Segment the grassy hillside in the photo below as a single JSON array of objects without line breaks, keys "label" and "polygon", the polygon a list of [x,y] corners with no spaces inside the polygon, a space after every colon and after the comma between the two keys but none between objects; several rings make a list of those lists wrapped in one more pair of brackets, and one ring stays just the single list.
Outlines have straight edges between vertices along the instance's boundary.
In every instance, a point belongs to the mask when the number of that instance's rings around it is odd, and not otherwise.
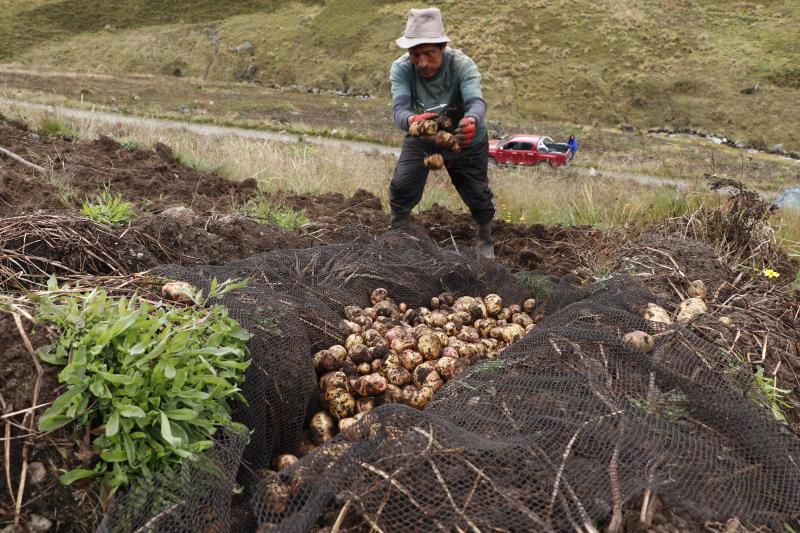
[{"label": "grassy hillside", "polygon": [[[609,125],[696,127],[768,146],[782,142],[787,149],[800,150],[800,46],[797,39],[800,3],[794,0],[749,2],[720,0],[511,0],[501,3],[465,0],[439,2],[453,46],[464,49],[477,61],[484,76],[484,89],[494,112],[505,117]],[[402,31],[409,2],[338,0],[295,2],[259,0],[139,1],[64,0],[0,1],[0,61],[77,70],[168,74],[178,71],[189,77],[222,80],[249,80],[284,86],[292,84],[386,95],[388,65],[399,53],[393,41]],[[756,92],[744,91],[758,84]]]}]

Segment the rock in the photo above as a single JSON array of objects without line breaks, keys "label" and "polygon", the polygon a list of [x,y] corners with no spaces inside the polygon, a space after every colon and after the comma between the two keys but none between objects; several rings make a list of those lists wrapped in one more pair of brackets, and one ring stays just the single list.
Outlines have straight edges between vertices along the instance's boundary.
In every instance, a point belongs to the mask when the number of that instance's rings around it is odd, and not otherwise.
[{"label": "rock", "polygon": [[28,466],[28,478],[31,483],[37,485],[43,482],[47,477],[47,470],[41,462],[31,462]]},{"label": "rock", "polygon": [[677,314],[677,320],[681,322],[688,322],[700,315],[707,312],[707,307],[704,301],[699,298],[690,298],[679,303]]},{"label": "rock", "polygon": [[35,514],[31,514],[29,518],[29,527],[31,532],[42,532],[50,530],[54,524],[50,520],[45,517]]},{"label": "rock", "polygon": [[254,50],[254,44],[248,40],[246,40],[231,50],[236,53],[249,52]]},{"label": "rock", "polygon": [[645,310],[643,314],[643,318],[650,321],[657,322],[665,324],[672,324],[672,320],[666,310],[660,306],[654,303],[648,303]]},{"label": "rock", "polygon": [[169,219],[176,224],[184,227],[193,225],[196,217],[195,212],[190,208],[183,206],[176,206],[165,209],[161,214],[162,217]]},{"label": "rock", "polygon": [[731,330],[734,326],[733,320],[730,317],[726,316],[720,316],[718,320],[722,325]]}]

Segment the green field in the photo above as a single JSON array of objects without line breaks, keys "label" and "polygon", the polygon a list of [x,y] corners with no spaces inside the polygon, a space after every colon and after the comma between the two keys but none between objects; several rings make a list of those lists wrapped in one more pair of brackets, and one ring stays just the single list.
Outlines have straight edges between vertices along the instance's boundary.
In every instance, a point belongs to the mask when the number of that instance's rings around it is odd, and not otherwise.
[{"label": "green field", "polygon": [[[440,1],[452,46],[463,49],[478,62],[484,77],[484,89],[494,117],[528,122],[545,121],[604,126],[632,125],[638,128],[665,126],[697,128],[768,147],[780,143],[788,150],[800,150],[800,46],[796,31],[800,23],[800,3],[793,0],[748,2],[721,0],[572,0],[512,0],[502,3]],[[167,74],[178,72],[187,77],[221,81],[243,80],[284,87],[291,85],[388,96],[388,65],[399,53],[393,41],[402,31],[409,2],[336,0],[299,2],[257,0],[143,1],[58,0],[4,1],[0,2],[0,62],[61,69],[121,74],[134,73]]]}]

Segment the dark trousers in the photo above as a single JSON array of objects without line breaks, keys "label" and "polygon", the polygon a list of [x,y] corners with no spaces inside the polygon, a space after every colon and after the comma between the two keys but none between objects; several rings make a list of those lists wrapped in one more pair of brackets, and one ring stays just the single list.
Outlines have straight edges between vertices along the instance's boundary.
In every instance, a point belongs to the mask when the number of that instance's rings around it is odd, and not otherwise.
[{"label": "dark trousers", "polygon": [[479,225],[491,221],[495,213],[493,195],[488,182],[488,139],[476,141],[469,147],[459,152],[439,149],[435,143],[422,138],[405,136],[390,188],[390,202],[392,213],[398,215],[407,215],[421,200],[429,172],[423,163],[425,156],[434,153],[441,153],[445,161],[445,167],[458,193],[471,212],[473,218]]}]

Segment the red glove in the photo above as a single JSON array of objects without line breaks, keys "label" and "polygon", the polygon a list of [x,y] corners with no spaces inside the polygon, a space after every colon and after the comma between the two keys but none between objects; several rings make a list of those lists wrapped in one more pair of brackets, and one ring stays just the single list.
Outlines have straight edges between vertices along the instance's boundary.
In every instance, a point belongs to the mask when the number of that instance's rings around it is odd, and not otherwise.
[{"label": "red glove", "polygon": [[408,122],[408,126],[416,122],[420,122],[426,120],[432,119],[437,115],[431,112],[429,113],[424,113],[416,115],[409,117]]},{"label": "red glove", "polygon": [[456,140],[461,147],[469,146],[475,137],[477,126],[475,118],[471,117],[465,117],[460,120],[457,128],[455,131]]}]

